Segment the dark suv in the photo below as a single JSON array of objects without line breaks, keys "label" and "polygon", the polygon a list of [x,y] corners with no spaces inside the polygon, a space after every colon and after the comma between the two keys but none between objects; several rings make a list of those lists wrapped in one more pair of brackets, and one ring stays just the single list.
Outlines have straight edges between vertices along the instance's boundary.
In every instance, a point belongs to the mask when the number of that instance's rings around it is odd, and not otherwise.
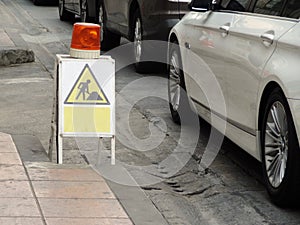
[{"label": "dark suv", "polygon": [[63,20],[71,19],[75,14],[80,15],[82,22],[96,22],[102,25],[101,45],[103,50],[109,50],[119,45],[121,36],[125,37],[134,43],[134,54],[136,62],[135,64],[137,72],[144,72],[145,68],[145,63],[141,63],[146,53],[142,40],[167,40],[170,29],[178,22],[187,11],[190,0],[59,0],[59,7],[60,19]]}]

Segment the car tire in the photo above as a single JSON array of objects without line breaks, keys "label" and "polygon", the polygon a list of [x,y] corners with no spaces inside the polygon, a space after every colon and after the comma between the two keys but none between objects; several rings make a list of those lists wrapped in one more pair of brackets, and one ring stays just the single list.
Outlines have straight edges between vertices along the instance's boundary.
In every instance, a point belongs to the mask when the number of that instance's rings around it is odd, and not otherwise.
[{"label": "car tire", "polygon": [[277,88],[272,92],[267,100],[263,116],[261,134],[263,175],[268,193],[274,203],[280,206],[290,206],[295,204],[299,204],[300,196],[299,187],[300,189],[300,152],[299,145],[292,117],[287,101],[281,89]]},{"label": "car tire", "polygon": [[88,1],[86,0],[82,0],[80,4],[80,16],[81,22],[87,22],[85,23],[94,22],[94,18],[90,17],[89,16],[89,8]]},{"label": "car tire", "polygon": [[181,124],[181,120],[180,116],[190,117],[194,112],[192,111],[189,98],[186,92],[186,88],[182,66],[182,62],[181,58],[180,49],[177,41],[170,44],[169,56],[168,75],[168,86],[169,106],[173,121],[178,124]]},{"label": "car tire", "polygon": [[130,39],[133,43],[133,52],[136,72],[140,73],[144,73],[161,72],[166,73],[166,63],[167,49],[164,45],[159,42],[156,43],[152,41],[146,41],[143,32],[143,24],[140,12],[139,10],[136,10],[133,16],[131,26],[131,30]]},{"label": "car tire", "polygon": [[106,17],[105,8],[103,2],[101,1],[98,8],[97,12],[98,16],[98,22],[101,28],[101,36],[100,34],[101,40],[101,50],[106,51],[108,51],[120,45],[121,37],[120,35],[113,33],[106,28]]},{"label": "car tire", "polygon": [[150,62],[142,61],[146,59],[145,54],[145,47],[143,41],[143,29],[141,15],[139,10],[136,10],[133,17],[133,21],[131,31],[131,41],[132,41],[134,45],[134,50],[133,48],[134,53],[135,67],[136,72],[141,73],[147,73],[150,67]]},{"label": "car tire", "polygon": [[64,6],[65,4],[64,5],[64,0],[59,0],[58,4],[59,16],[61,21],[69,21],[74,20],[75,16],[74,14],[66,10]]}]

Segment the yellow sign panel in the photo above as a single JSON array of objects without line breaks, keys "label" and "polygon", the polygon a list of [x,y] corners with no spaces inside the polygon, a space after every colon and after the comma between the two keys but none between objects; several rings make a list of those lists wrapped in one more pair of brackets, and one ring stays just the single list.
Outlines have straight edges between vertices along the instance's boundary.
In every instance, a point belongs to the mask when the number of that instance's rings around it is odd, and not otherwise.
[{"label": "yellow sign panel", "polygon": [[73,106],[75,107],[69,106],[71,107],[64,106],[64,132],[68,132],[73,133],[77,132],[90,133],[95,133],[93,132],[102,133],[111,133],[111,112],[109,107],[79,107]]},{"label": "yellow sign panel", "polygon": [[75,83],[66,99],[64,103],[66,104],[70,104],[77,105],[75,104],[83,105],[81,104],[104,105],[108,105],[110,104],[107,98],[101,88],[90,68],[88,65],[86,65]]}]

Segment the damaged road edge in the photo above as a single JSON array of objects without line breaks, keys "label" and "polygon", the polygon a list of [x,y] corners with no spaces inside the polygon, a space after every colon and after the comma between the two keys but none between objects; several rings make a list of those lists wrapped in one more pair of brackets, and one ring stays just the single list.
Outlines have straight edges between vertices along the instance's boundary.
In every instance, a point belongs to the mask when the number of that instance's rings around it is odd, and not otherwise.
[{"label": "damaged road edge", "polygon": [[0,66],[8,66],[12,64],[17,64],[33,62],[35,61],[35,56],[33,51],[29,49],[21,49],[15,48],[17,49],[4,49],[0,50]]}]

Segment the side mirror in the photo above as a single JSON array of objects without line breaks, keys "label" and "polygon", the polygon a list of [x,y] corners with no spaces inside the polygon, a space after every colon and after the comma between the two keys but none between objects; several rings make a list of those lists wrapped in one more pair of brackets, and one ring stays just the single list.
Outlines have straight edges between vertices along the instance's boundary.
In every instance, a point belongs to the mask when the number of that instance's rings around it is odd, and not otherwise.
[{"label": "side mirror", "polygon": [[189,4],[189,9],[192,11],[202,12],[206,12],[206,11],[210,10],[214,11],[220,9],[221,1],[222,0],[192,0]]},{"label": "side mirror", "polygon": [[213,0],[192,0],[189,4],[189,8],[191,11],[204,12],[208,11],[209,9],[210,2]]},{"label": "side mirror", "polygon": [[213,11],[218,10],[221,8],[221,0],[211,0],[211,2],[209,8],[209,9]]}]

